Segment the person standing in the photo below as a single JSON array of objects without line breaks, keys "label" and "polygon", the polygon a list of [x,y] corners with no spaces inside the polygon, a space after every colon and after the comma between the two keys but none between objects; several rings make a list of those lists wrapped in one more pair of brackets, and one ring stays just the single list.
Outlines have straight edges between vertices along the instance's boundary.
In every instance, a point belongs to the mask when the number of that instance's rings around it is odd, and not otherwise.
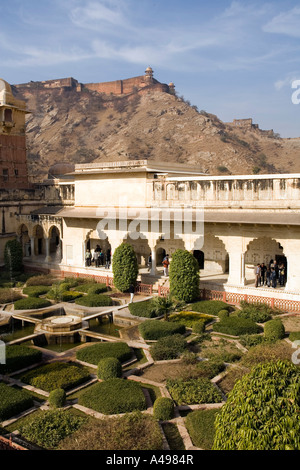
[{"label": "person standing", "polygon": [[266,281],[266,272],[267,268],[265,264],[263,262],[261,265],[261,284],[264,285],[265,285]]},{"label": "person standing", "polygon": [[169,262],[169,255],[167,254],[163,261],[163,262],[164,276],[167,277],[168,275],[168,268],[170,263]]},{"label": "person standing", "polygon": [[129,288],[130,298],[130,303],[134,302],[133,301],[135,290],[135,289],[133,284],[131,284]]},{"label": "person standing", "polygon": [[87,266],[91,266],[91,261],[92,257],[91,253],[89,249],[88,250],[87,248],[85,257],[86,259],[86,264]]},{"label": "person standing", "polygon": [[97,269],[99,266],[99,251],[95,250],[94,254],[95,266]]},{"label": "person standing", "polygon": [[102,251],[102,249],[100,249],[99,254],[99,265],[103,266],[104,262],[104,255]]},{"label": "person standing", "polygon": [[272,288],[276,288],[277,284],[277,281],[276,272],[274,268],[272,268],[271,271],[271,276]]},{"label": "person standing", "polygon": [[111,253],[110,249],[107,249],[106,254],[106,262],[105,269],[109,269],[110,267],[111,257]]},{"label": "person standing", "polygon": [[258,263],[255,269],[255,285],[256,289],[260,284],[261,280],[261,268],[259,263]]},{"label": "person standing", "polygon": [[270,286],[271,280],[270,275],[271,277],[271,271],[269,265],[266,270],[266,284],[269,288]]}]

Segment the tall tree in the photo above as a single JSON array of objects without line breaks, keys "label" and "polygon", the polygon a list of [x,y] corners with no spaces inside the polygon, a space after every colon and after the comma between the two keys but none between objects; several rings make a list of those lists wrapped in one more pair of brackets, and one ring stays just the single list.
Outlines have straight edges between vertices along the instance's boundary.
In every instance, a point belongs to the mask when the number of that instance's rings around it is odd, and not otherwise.
[{"label": "tall tree", "polygon": [[123,242],[116,249],[113,255],[112,267],[114,279],[114,284],[116,288],[122,292],[127,291],[131,285],[136,283],[136,281],[138,274],[138,265],[136,256],[135,252],[133,248],[130,244]]},{"label": "tall tree", "polygon": [[171,260],[169,273],[170,287],[170,292],[176,299],[188,302],[195,300],[199,295],[199,284],[200,280],[199,271],[199,266],[197,261],[193,254],[186,250],[179,249],[174,252]]}]

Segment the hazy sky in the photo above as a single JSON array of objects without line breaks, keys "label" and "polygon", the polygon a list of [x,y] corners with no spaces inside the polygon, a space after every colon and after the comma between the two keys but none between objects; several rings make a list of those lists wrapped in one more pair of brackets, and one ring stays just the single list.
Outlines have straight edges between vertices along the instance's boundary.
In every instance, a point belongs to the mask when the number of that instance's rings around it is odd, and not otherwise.
[{"label": "hazy sky", "polygon": [[174,82],[178,95],[183,96],[199,109],[215,114],[224,121],[250,117],[263,129],[273,129],[283,137],[300,137],[300,104],[292,103],[292,82],[300,79],[300,0],[251,1],[206,0],[11,0],[1,3],[0,28],[0,56],[1,66],[0,77],[13,84],[73,76],[81,83],[108,81],[142,75],[149,64],[153,69],[155,78],[164,83]]}]

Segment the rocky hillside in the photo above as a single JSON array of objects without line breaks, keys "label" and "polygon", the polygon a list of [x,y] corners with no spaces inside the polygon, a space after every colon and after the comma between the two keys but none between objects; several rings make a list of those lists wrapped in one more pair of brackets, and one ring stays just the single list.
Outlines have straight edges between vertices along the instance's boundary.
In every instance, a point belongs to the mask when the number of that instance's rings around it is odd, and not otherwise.
[{"label": "rocky hillside", "polygon": [[214,115],[198,110],[183,99],[167,93],[159,92],[151,92],[144,94],[134,93],[129,96],[118,97],[111,95],[105,95],[87,90],[81,91],[62,89],[42,89],[32,82],[32,86],[17,87],[14,91],[16,97],[27,101],[28,108],[31,112],[27,118],[27,138],[29,173],[33,181],[40,181],[46,178],[50,167],[57,162],[65,162],[80,163],[96,161],[111,161],[137,159],[147,159],[198,165],[200,171],[211,174],[238,174],[300,172],[300,139],[283,139],[273,134],[268,134],[256,129],[240,129],[224,123]]}]

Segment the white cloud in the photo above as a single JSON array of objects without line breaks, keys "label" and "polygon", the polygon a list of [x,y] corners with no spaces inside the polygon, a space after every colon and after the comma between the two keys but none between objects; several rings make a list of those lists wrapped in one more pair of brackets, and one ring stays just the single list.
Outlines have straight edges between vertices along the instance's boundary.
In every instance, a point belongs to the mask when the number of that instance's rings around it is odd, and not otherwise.
[{"label": "white cloud", "polygon": [[263,31],[270,33],[282,34],[297,38],[300,38],[300,7],[296,7],[286,12],[283,12],[274,17],[267,23],[263,27]]}]

